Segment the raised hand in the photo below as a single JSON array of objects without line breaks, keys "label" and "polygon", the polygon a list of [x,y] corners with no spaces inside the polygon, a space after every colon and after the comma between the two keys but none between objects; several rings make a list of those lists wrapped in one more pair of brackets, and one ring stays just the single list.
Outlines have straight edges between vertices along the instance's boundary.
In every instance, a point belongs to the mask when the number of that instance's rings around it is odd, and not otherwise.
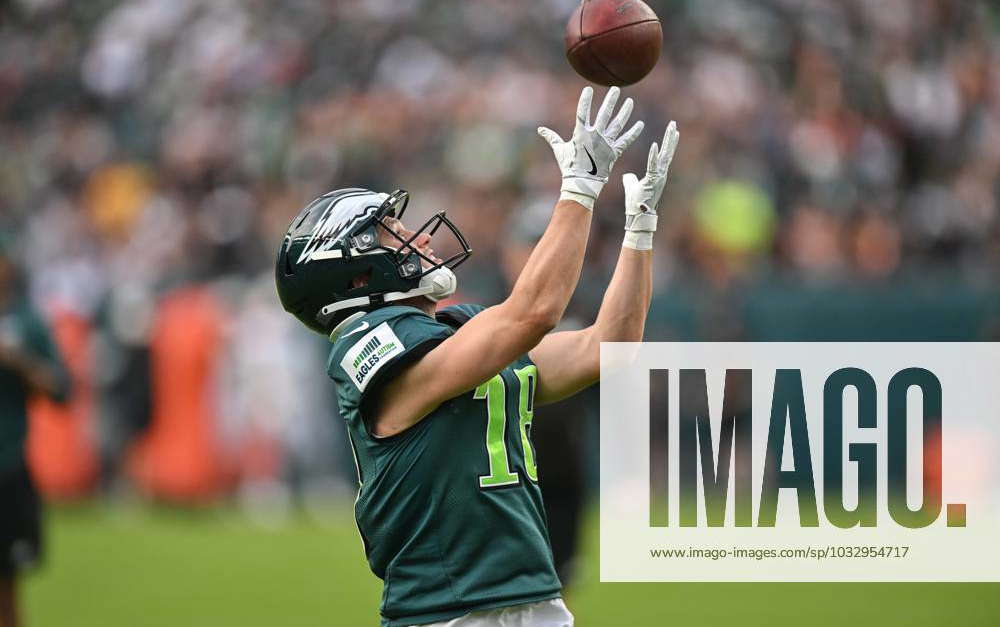
[{"label": "raised hand", "polygon": [[671,121],[665,131],[661,148],[654,142],[650,148],[645,176],[640,181],[634,173],[628,173],[623,176],[623,182],[625,194],[625,235],[624,246],[639,250],[650,250],[652,246],[652,237],[657,225],[657,207],[663,192],[670,165],[680,137],[675,121]]},{"label": "raised hand", "polygon": [[570,141],[564,141],[557,133],[545,127],[539,127],[538,132],[551,146],[561,171],[563,179],[560,198],[577,201],[589,209],[593,209],[593,205],[607,181],[614,163],[621,155],[638,137],[644,126],[642,121],[637,121],[627,132],[621,133],[633,110],[632,98],[627,98],[616,116],[612,116],[620,94],[619,87],[612,87],[608,92],[592,125],[590,119],[593,89],[587,85],[582,92],[578,105],[575,128]]}]

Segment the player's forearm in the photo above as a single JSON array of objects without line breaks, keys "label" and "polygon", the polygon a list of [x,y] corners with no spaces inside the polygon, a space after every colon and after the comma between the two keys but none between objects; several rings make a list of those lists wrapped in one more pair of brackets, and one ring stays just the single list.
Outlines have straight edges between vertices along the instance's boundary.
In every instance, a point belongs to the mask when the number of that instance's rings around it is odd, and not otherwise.
[{"label": "player's forearm", "polygon": [[544,333],[554,327],[562,317],[579,279],[589,235],[592,212],[576,202],[561,199],[555,207],[551,221],[543,236],[536,246],[515,284],[510,296],[504,304],[516,316],[530,320],[537,320]]},{"label": "player's forearm", "polygon": [[539,369],[539,380],[535,404],[543,405],[563,399],[597,382],[600,375],[600,342],[641,341],[652,292],[651,282],[652,250],[641,251],[623,247],[615,271],[607,289],[597,317],[593,325],[581,330],[548,335],[530,354]]},{"label": "player's forearm", "polygon": [[657,224],[657,208],[664,186],[670,163],[679,138],[675,123],[671,122],[664,133],[662,149],[654,142],[648,154],[646,172],[641,180],[634,174],[628,173],[622,178],[625,194],[625,236],[617,265],[594,324],[580,331],[557,333],[545,338],[530,354],[540,371],[536,402],[542,404],[555,401],[577,392],[598,380],[600,372],[600,343],[607,341],[641,341],[652,293],[652,246]]},{"label": "player's forearm", "polygon": [[641,120],[623,132],[633,108],[632,99],[626,99],[618,113],[613,114],[621,91],[616,86],[609,90],[592,124],[590,115],[593,90],[588,86],[581,92],[573,134],[567,142],[551,129],[539,127],[538,132],[551,146],[562,176],[561,193],[546,232],[536,246],[515,285],[509,298],[494,313],[510,331],[511,341],[492,345],[493,351],[506,344],[522,353],[534,348],[562,317],[579,279],[588,238],[593,207],[617,159],[637,138],[643,127]]},{"label": "player's forearm", "polygon": [[[565,142],[554,130],[539,126],[538,133],[550,144],[562,175],[561,194],[546,232],[536,247],[504,306],[514,310],[514,314],[547,332],[559,322],[578,281],[588,237],[593,207],[616,161],[641,133],[643,126],[641,120],[623,132],[633,109],[632,99],[626,99],[616,116],[614,112],[621,90],[615,86],[609,90],[592,124],[590,119],[593,90],[590,86],[583,88],[578,104],[573,135]],[[529,322],[538,320],[538,326]]]},{"label": "player's forearm", "polygon": [[[639,251],[623,246],[615,271],[607,289],[594,325],[572,334],[578,336],[573,342],[567,342],[577,353],[566,351],[568,360],[572,365],[563,369],[563,380],[552,386],[555,398],[562,398],[597,381],[600,374],[600,342],[637,342],[642,340],[652,292],[652,250]],[[567,393],[564,388],[573,391]]]},{"label": "player's forearm", "polygon": [[595,323],[591,329],[595,346],[591,352],[599,354],[599,343],[607,341],[641,341],[652,293],[652,247],[658,219],[657,210],[664,187],[670,163],[679,140],[676,124],[672,121],[666,128],[661,147],[653,142],[648,153],[646,175],[640,180],[635,174],[627,173],[623,178],[625,193],[625,235],[619,260]]},{"label": "player's forearm", "polygon": [[639,250],[623,247],[613,276],[610,282],[595,322],[591,330],[597,351],[601,342],[629,342],[642,340],[647,315],[652,295],[652,250]]},{"label": "player's forearm", "polygon": [[421,418],[444,400],[473,389],[520,356],[536,347],[556,324],[564,311],[580,274],[591,221],[591,211],[575,202],[561,200],[556,206],[548,228],[534,250],[510,295],[504,302],[473,317],[455,333],[411,367],[405,370],[383,392],[377,435],[387,435],[405,428]]}]

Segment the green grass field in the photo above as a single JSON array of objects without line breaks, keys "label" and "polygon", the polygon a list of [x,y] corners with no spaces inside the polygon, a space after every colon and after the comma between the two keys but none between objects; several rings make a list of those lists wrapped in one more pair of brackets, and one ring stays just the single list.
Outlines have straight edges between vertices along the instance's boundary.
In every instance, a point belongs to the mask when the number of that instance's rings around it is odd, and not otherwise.
[{"label": "green grass field", "polygon": [[[251,524],[240,514],[228,509],[192,512],[136,507],[108,508],[91,506],[51,511],[48,520],[48,558],[44,569],[27,580],[24,592],[28,627],[137,627],[376,626],[380,583],[367,571],[358,534],[347,510],[324,517],[322,524],[304,518],[270,530]],[[581,626],[780,626],[1000,626],[1000,584],[602,584],[597,581],[597,525],[588,525],[582,577],[567,599]]]}]

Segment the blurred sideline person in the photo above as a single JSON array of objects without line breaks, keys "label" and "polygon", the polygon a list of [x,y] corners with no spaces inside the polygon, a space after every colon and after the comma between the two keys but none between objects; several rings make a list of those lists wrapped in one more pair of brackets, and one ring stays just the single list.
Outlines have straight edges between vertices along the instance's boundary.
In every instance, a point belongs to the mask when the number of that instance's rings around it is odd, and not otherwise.
[{"label": "blurred sideline person", "polygon": [[[613,118],[620,91],[612,87],[591,124],[591,87],[581,93],[573,136],[566,142],[546,127],[538,130],[553,148],[564,181],[549,224],[505,302],[490,308],[467,304],[436,309],[436,301],[454,293],[458,282],[452,270],[472,253],[460,231],[440,212],[414,231],[402,224],[409,196],[401,190],[388,195],[355,188],[332,191],[310,204],[293,220],[276,260],[276,284],[283,307],[314,331],[328,334],[334,343],[328,363],[357,462],[360,487],[355,513],[370,567],[384,582],[381,614],[384,627],[416,625],[570,627],[574,620],[561,598],[561,585],[554,568],[531,436],[533,408],[568,397],[598,381],[600,341],[640,340],[651,295],[651,248],[658,203],[678,136],[673,123],[666,130],[662,150],[652,145],[645,178],[626,174],[626,233],[619,261],[594,325],[582,330],[548,334],[559,322],[579,279],[595,202],[615,162],[642,131],[641,121],[623,133],[633,105],[629,98]],[[457,241],[461,250],[443,260],[435,256],[430,240],[443,225]]]},{"label": "blurred sideline person", "polygon": [[15,270],[11,257],[11,242],[0,233],[0,627],[15,627],[19,626],[16,587],[19,574],[39,561],[42,551],[41,504],[28,470],[25,455],[25,444],[27,432],[27,404],[31,394],[42,393],[61,403],[68,398],[70,381],[48,329],[37,311],[30,305],[17,284]]}]

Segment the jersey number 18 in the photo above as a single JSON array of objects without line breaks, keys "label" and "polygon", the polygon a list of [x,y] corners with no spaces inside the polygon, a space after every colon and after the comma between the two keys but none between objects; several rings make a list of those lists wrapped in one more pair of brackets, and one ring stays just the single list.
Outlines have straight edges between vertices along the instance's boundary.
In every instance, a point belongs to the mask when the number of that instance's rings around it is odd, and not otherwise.
[{"label": "jersey number 18", "polygon": [[[490,473],[479,477],[480,488],[491,488],[503,486],[516,485],[520,483],[519,473],[510,469],[507,444],[505,438],[507,418],[506,411],[506,384],[499,374],[477,387],[474,393],[474,400],[486,400],[488,417],[486,433],[486,449],[489,460]],[[533,364],[513,371],[519,381],[520,392],[519,399],[519,430],[524,462],[524,469],[529,479],[534,482],[538,480],[533,448],[530,439],[530,428],[533,417],[533,398],[537,375],[537,369]]]}]

